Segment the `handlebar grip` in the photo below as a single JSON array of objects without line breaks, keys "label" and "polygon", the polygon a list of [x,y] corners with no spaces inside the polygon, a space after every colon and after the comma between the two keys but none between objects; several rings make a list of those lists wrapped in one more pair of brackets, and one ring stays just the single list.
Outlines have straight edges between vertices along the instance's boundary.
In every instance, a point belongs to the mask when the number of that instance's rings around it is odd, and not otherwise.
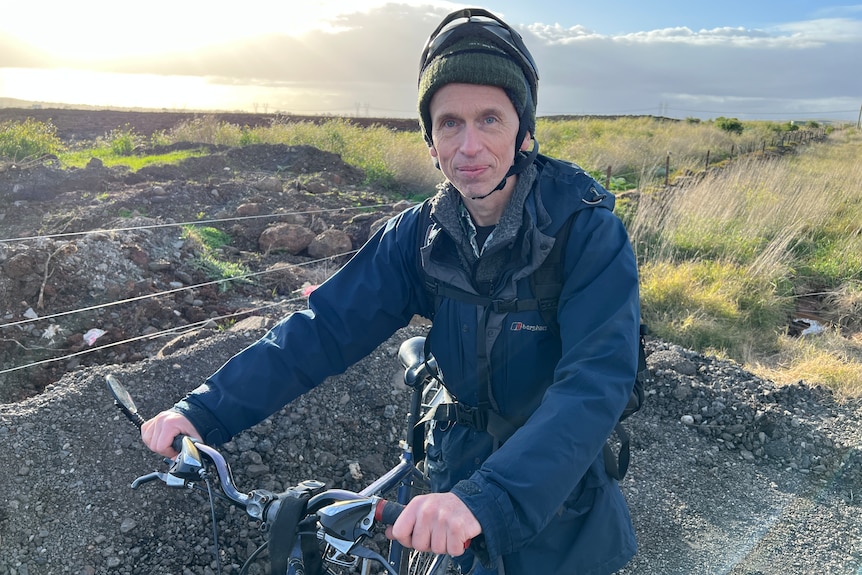
[{"label": "handlebar grip", "polygon": [[183,438],[187,436],[183,435],[177,435],[174,439],[171,445],[171,446],[178,454],[182,449]]},{"label": "handlebar grip", "polygon": [[[383,499],[381,499],[377,504],[375,511],[375,519],[376,521],[385,525],[393,525],[399,517],[405,508],[405,505]],[[463,543],[465,552],[469,547],[472,541],[473,540],[469,539]]]},{"label": "handlebar grip", "polygon": [[404,509],[405,506],[396,502],[393,502],[382,499],[378,503],[375,512],[375,519],[379,522],[385,525],[393,525],[396,521]]}]

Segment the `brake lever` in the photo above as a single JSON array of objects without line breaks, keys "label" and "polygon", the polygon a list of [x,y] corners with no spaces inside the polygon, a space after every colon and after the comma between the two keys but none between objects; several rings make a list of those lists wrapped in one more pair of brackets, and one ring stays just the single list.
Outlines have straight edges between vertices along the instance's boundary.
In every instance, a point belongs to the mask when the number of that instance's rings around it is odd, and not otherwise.
[{"label": "brake lever", "polygon": [[130,486],[132,489],[136,489],[140,486],[146,483],[157,480],[166,481],[167,474],[158,472],[153,472],[139,477],[132,481]]},{"label": "brake lever", "polygon": [[161,481],[170,487],[186,487],[187,485],[186,481],[163,472],[151,472],[153,473],[146,474],[135,479],[130,486],[132,489],[136,489],[143,484],[158,480]]},{"label": "brake lever", "polygon": [[[394,570],[394,569],[384,557],[378,553],[358,544],[354,544],[349,553],[352,556],[373,560],[385,567],[388,573],[392,575],[398,575],[398,572]],[[331,543],[327,537],[327,540]]]},{"label": "brake lever", "polygon": [[[363,546],[356,541],[349,541],[328,533],[323,529],[323,538],[330,547],[334,549],[342,556],[349,558],[360,558],[373,560],[385,567],[390,575],[398,575],[397,571],[392,568],[387,560],[383,556],[376,552]],[[343,563],[346,565],[350,565],[350,561]]]}]

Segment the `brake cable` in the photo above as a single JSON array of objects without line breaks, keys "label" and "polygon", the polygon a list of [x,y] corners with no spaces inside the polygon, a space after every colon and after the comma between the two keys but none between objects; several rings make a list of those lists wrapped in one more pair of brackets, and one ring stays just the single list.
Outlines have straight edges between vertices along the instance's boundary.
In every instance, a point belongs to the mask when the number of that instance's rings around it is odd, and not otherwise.
[{"label": "brake cable", "polygon": [[222,574],[221,567],[221,562],[219,552],[218,532],[214,492],[209,474],[202,474],[207,488],[211,510],[212,525],[214,552],[216,564],[216,574],[221,575]]},{"label": "brake cable", "polygon": [[269,541],[265,541],[248,557],[240,570],[239,575],[248,575],[248,571],[251,565],[254,564],[260,554],[268,548]]}]

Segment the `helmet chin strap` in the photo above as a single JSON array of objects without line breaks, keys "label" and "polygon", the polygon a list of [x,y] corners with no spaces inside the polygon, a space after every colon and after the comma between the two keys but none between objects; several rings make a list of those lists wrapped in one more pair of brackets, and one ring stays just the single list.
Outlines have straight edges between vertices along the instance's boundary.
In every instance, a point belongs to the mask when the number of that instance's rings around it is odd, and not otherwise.
[{"label": "helmet chin strap", "polygon": [[515,142],[515,161],[501,181],[497,186],[486,194],[478,196],[472,196],[470,199],[474,201],[482,200],[488,197],[495,192],[504,188],[509,177],[522,173],[527,167],[533,163],[538,153],[538,143],[534,138],[532,149],[526,153],[520,150],[520,147],[523,143],[528,130],[528,115],[532,100],[530,85],[527,85],[527,103],[523,108],[519,115],[519,127]]},{"label": "helmet chin strap", "polygon": [[517,151],[516,160],[498,185],[486,194],[477,196],[471,196],[470,199],[474,201],[485,199],[495,192],[504,188],[509,177],[522,173],[535,159],[538,153],[538,142],[534,140],[532,150],[528,152]]}]

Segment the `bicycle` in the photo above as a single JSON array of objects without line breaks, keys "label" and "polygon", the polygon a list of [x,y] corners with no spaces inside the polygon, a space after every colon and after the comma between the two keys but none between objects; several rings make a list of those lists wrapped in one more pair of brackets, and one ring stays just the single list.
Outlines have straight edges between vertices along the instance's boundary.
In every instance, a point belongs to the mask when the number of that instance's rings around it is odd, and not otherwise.
[{"label": "bicycle", "polygon": [[[393,524],[405,505],[415,495],[428,490],[426,477],[421,464],[414,461],[414,429],[421,416],[443,400],[444,391],[434,358],[424,356],[425,337],[417,336],[404,341],[399,348],[398,357],[404,369],[403,382],[412,389],[406,436],[402,441],[399,462],[387,472],[359,492],[326,488],[321,481],[306,480],[280,493],[258,488],[243,494],[235,484],[228,464],[223,455],[213,447],[187,437],[178,436],[172,445],[179,455],[164,461],[169,470],[149,473],[135,479],[131,484],[132,490],[152,481],[162,481],[167,487],[204,490],[209,494],[211,512],[215,513],[215,497],[224,500],[244,510],[248,516],[259,522],[266,541],[247,558],[239,573],[244,574],[268,549],[270,573],[290,575],[340,575],[349,573],[372,574],[376,564],[391,575],[443,575],[453,572],[454,567],[450,557],[403,548],[397,541],[390,541],[387,558],[362,544],[383,526]],[[121,383],[112,375],[107,375],[106,382],[117,406],[131,422],[140,427],[144,421],[131,397]],[[217,572],[221,572],[216,521],[212,521]],[[386,498],[394,493],[395,501]]]}]

